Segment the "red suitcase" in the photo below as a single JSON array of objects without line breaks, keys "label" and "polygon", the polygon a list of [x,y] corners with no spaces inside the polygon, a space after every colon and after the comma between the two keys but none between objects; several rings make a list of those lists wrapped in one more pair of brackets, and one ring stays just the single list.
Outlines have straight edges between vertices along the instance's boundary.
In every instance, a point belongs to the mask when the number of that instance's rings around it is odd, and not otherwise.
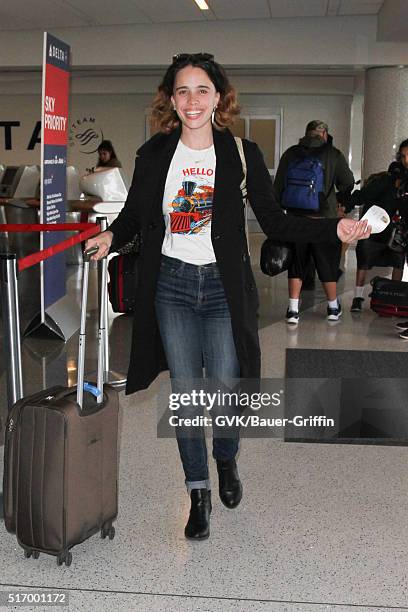
[{"label": "red suitcase", "polygon": [[408,318],[408,283],[400,281],[394,281],[387,278],[376,276],[371,280],[372,290],[370,294],[370,308],[381,316],[394,316]]},{"label": "red suitcase", "polygon": [[136,286],[137,282],[137,256],[133,254],[121,254],[114,257],[110,260],[108,265],[109,277],[108,289],[109,293],[109,298],[113,312],[128,313],[132,313],[134,310]]},{"label": "red suitcase", "polygon": [[[10,532],[14,532],[27,557],[37,558],[41,552],[57,556],[57,565],[70,565],[72,560],[71,548],[99,531],[102,537],[114,538],[115,532],[112,522],[116,519],[118,508],[118,393],[112,388],[103,384],[103,329],[104,312],[101,312],[98,339],[98,375],[97,388],[84,382],[85,327],[90,254],[84,257],[83,290],[78,365],[78,383],[76,388],[54,387],[18,401],[13,407],[7,420],[6,429],[3,492],[5,525]],[[106,303],[106,258],[102,263],[102,282],[101,311]]]}]

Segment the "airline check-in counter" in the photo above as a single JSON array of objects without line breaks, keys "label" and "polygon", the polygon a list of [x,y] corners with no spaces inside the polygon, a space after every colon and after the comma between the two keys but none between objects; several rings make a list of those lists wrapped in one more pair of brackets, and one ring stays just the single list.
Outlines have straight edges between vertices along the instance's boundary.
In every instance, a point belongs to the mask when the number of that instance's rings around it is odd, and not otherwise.
[{"label": "airline check-in counter", "polygon": [[107,216],[109,224],[111,223],[123,207],[127,197],[129,185],[123,172],[120,168],[110,168],[84,175],[81,179],[80,184],[82,191],[89,195],[98,197],[101,200],[93,206],[93,213],[101,215]]},{"label": "airline check-in counter", "polygon": [[[0,181],[0,222],[8,224],[32,224],[38,222],[38,206],[34,207],[29,204],[29,200],[39,201],[40,170],[38,165],[6,166],[1,174]],[[21,234],[15,233],[10,235],[0,234],[0,244],[3,249],[10,250],[16,253],[20,257],[39,249],[39,234]]]},{"label": "airline check-in counter", "polygon": [[[115,218],[123,206],[127,196],[128,188],[127,182],[122,170],[118,168],[110,168],[99,172],[95,172],[80,177],[77,169],[72,166],[67,166],[67,200],[66,223],[73,223],[83,221],[94,221],[97,216],[106,216],[109,223]],[[0,223],[13,224],[17,223],[32,224],[39,222],[40,195],[40,166],[0,166]],[[10,249],[20,257],[39,249],[39,234],[20,234],[16,233],[8,235],[0,235],[0,247],[4,250]],[[82,260],[81,247],[78,245],[67,251],[67,264],[79,264]]]}]

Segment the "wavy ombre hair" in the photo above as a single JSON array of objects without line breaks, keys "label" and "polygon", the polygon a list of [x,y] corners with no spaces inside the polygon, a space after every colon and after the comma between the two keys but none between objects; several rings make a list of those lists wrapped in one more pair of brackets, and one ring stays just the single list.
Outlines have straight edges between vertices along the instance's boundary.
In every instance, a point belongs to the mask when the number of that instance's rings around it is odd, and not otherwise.
[{"label": "wavy ombre hair", "polygon": [[178,72],[187,66],[199,67],[206,72],[220,96],[214,117],[214,127],[221,130],[231,126],[241,111],[237,101],[237,93],[230,83],[223,67],[214,61],[213,56],[205,53],[196,54],[181,54],[174,56],[173,61],[166,72],[153,101],[151,117],[153,126],[161,132],[170,133],[180,125],[180,120],[172,105],[171,98],[173,94],[175,79]]}]

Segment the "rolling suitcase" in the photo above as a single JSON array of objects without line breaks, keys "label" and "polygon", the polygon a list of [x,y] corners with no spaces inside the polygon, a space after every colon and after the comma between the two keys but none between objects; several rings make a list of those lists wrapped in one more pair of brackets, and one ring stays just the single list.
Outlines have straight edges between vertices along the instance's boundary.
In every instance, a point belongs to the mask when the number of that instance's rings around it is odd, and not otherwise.
[{"label": "rolling suitcase", "polygon": [[[102,537],[112,539],[116,533],[112,524],[117,515],[118,475],[117,441],[118,435],[118,393],[112,388],[103,384],[103,328],[104,312],[100,312],[98,340],[98,379],[96,387],[84,382],[85,332],[90,250],[84,257],[81,323],[79,339],[78,378],[77,388],[54,387],[20,400],[13,406],[7,421],[6,430],[3,492],[5,525],[10,532],[14,532],[27,557],[37,558],[41,552],[56,556],[58,565],[72,563],[70,548],[100,531]],[[106,258],[102,262],[102,282],[101,311],[106,303]]]},{"label": "rolling suitcase", "polygon": [[108,285],[109,298],[113,312],[130,313],[134,311],[137,280],[137,256],[132,254],[121,254],[114,257],[109,261],[108,268],[110,279]]},{"label": "rolling suitcase", "polygon": [[394,281],[387,278],[376,276],[371,281],[372,288],[370,306],[371,309],[381,316],[394,316],[408,318],[408,283],[401,281]]}]

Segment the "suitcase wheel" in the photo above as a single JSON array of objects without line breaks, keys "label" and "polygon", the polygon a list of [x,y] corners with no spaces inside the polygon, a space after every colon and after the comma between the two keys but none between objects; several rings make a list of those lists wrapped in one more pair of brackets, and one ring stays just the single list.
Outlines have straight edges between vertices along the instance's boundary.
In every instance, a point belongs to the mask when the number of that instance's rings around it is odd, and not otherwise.
[{"label": "suitcase wheel", "polygon": [[107,525],[109,526],[103,526],[101,530],[101,538],[104,539],[108,536],[110,540],[113,540],[115,536],[115,528],[111,525]]},{"label": "suitcase wheel", "polygon": [[72,561],[72,553],[69,551],[65,552],[67,553],[63,553],[57,556],[57,565],[60,566],[65,562],[65,564],[68,568],[71,565]]},{"label": "suitcase wheel", "polygon": [[24,552],[24,554],[25,558],[29,558],[38,559],[40,555],[40,552],[36,550],[25,549]]}]

